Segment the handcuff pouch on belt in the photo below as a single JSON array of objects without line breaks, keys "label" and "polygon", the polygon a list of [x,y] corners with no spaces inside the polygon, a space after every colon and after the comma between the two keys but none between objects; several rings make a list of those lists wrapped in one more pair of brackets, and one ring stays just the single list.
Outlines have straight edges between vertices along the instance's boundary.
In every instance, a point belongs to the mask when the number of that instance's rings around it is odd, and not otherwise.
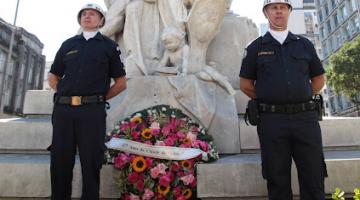
[{"label": "handcuff pouch on belt", "polygon": [[260,120],[260,116],[259,112],[258,105],[257,101],[253,99],[252,99],[248,101],[248,106],[247,104],[246,112],[244,117],[245,121],[246,124],[249,125],[248,123],[248,121],[251,125],[256,126],[258,125]]},{"label": "handcuff pouch on belt", "polygon": [[313,100],[316,104],[319,120],[320,121],[322,121],[324,113],[325,113],[323,98],[321,94],[315,94],[313,98]]}]

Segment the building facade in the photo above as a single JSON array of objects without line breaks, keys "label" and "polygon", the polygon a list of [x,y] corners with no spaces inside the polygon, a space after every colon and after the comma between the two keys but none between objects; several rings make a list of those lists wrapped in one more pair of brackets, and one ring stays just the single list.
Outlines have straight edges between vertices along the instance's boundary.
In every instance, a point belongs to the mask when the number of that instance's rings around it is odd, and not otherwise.
[{"label": "building facade", "polygon": [[[23,106],[26,91],[29,90],[36,89],[34,90],[42,89],[45,63],[45,56],[41,54],[44,46],[36,36],[28,32],[24,28],[13,26],[0,18],[0,85],[2,93],[0,95],[0,113],[22,114]],[[13,48],[10,61],[7,61],[8,55],[10,51],[9,49],[11,37],[13,30],[15,34],[14,36]]]},{"label": "building facade", "polygon": [[[320,37],[322,52],[322,59],[325,69],[329,64],[329,60],[331,55],[340,49],[345,42],[349,42],[359,35],[360,31],[360,23],[359,6],[360,0],[316,0],[317,12],[318,14]],[[337,95],[330,87],[326,87],[323,92],[323,95],[325,99],[325,105],[326,115],[331,116],[359,116],[358,108],[352,103],[343,94]]]}]

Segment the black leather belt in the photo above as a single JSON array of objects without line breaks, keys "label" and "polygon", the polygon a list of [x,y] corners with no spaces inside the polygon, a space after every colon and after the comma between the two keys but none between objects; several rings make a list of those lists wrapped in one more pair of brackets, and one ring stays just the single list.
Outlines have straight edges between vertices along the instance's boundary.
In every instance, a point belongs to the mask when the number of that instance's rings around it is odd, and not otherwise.
[{"label": "black leather belt", "polygon": [[54,103],[57,104],[62,104],[74,106],[78,106],[86,104],[103,103],[105,102],[105,99],[103,95],[94,95],[92,96],[55,96],[54,99]]},{"label": "black leather belt", "polygon": [[277,113],[285,113],[290,114],[302,112],[309,111],[317,110],[317,106],[316,102],[312,101],[310,101],[308,102],[296,104],[291,104],[277,105],[273,105],[269,104],[259,103],[259,108],[260,112]]}]

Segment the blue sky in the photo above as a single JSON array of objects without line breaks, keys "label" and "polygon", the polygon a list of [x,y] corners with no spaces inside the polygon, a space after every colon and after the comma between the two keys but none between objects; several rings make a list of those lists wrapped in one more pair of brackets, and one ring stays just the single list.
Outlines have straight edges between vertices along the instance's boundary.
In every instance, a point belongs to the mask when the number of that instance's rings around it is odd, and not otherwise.
[{"label": "blue sky", "polygon": [[[79,27],[77,23],[76,16],[79,9],[85,4],[89,2],[97,3],[98,4],[105,8],[104,0],[20,0],[20,1],[16,25],[24,28],[28,31],[36,35],[44,45],[43,53],[46,57],[47,62],[53,60],[56,52],[64,40],[76,34]],[[255,24],[265,23],[266,21],[262,14],[261,9],[263,2],[262,0],[233,0],[232,10],[241,16],[245,16],[253,20]],[[0,0],[0,17],[7,22],[12,24],[14,19],[16,4],[17,0]]]}]

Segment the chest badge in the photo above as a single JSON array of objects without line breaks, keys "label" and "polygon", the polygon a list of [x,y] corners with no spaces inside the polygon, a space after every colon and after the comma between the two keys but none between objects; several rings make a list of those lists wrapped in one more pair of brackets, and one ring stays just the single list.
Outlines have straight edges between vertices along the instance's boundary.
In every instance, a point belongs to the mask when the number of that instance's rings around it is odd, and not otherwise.
[{"label": "chest badge", "polygon": [[273,55],[276,53],[273,51],[260,51],[259,53],[258,51],[258,56],[269,55]]},{"label": "chest badge", "polygon": [[68,55],[74,54],[78,52],[78,50],[72,50],[68,52],[65,54]]}]

